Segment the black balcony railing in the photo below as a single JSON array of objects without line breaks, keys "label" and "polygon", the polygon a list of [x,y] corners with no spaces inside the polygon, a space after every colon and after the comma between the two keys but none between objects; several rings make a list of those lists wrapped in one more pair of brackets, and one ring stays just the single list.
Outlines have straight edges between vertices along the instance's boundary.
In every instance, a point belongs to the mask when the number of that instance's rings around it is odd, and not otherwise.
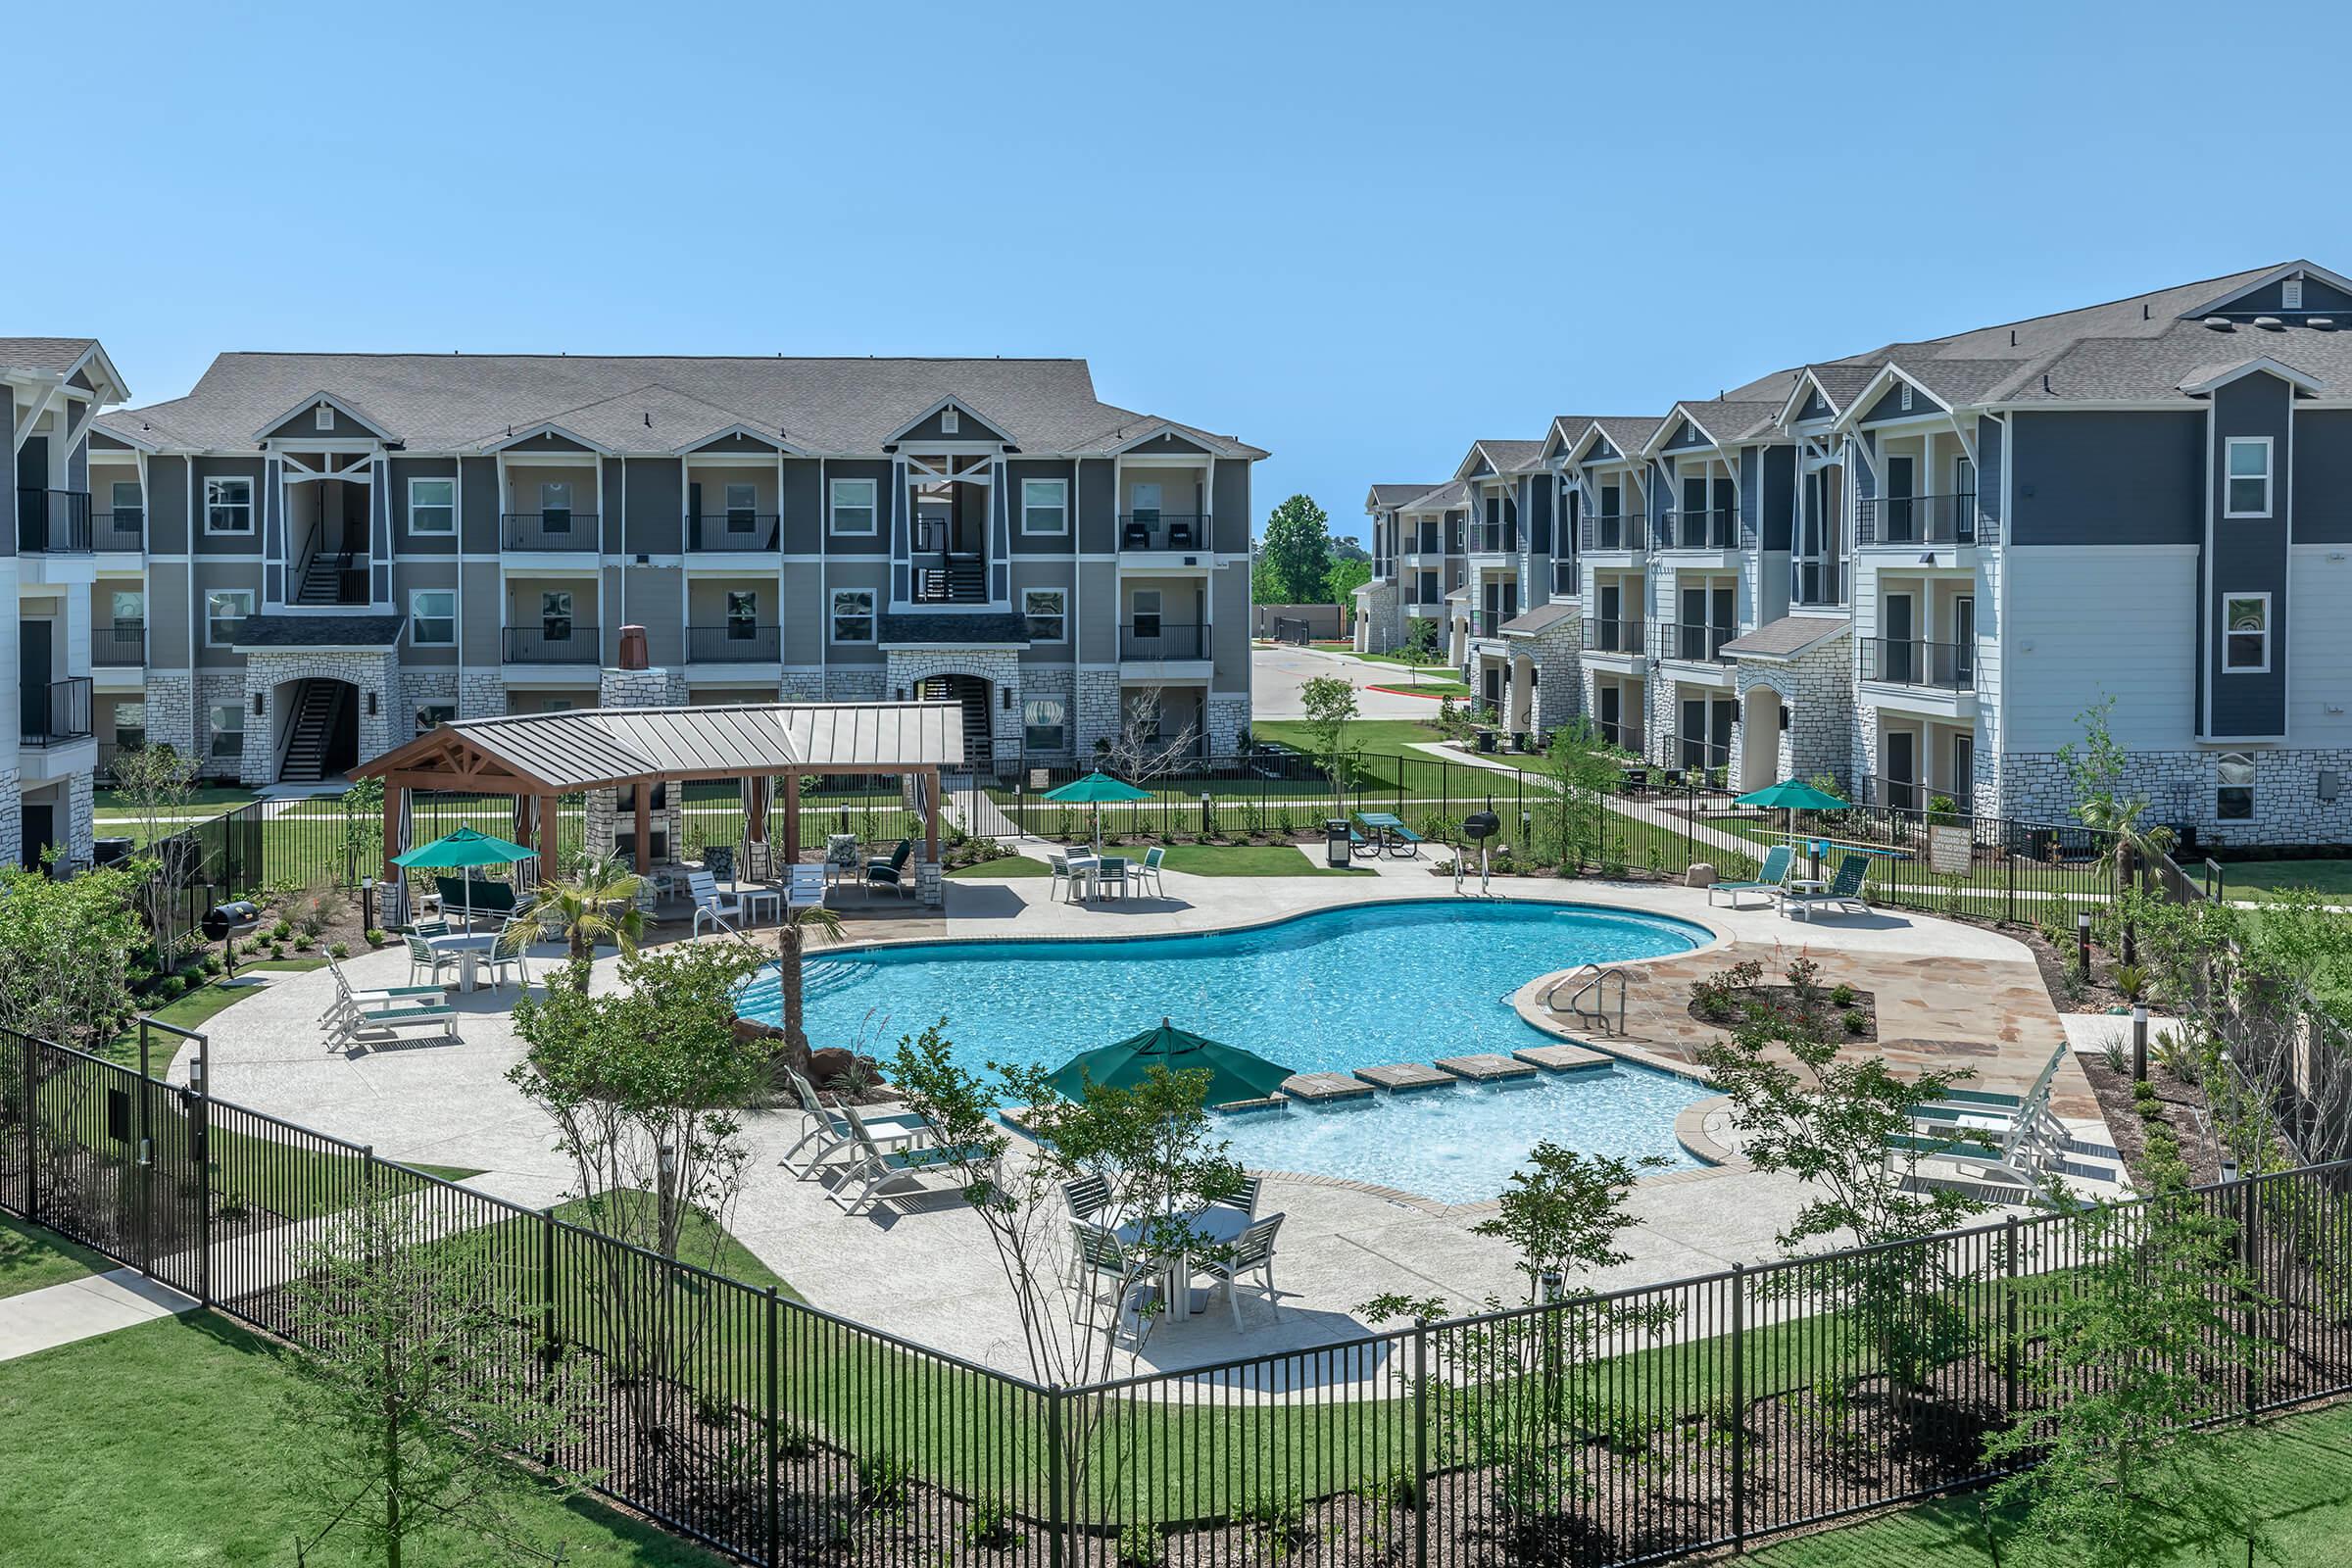
[{"label": "black balcony railing", "polygon": [[1857,501],[1856,543],[1863,545],[1963,545],[1975,543],[1977,527],[1977,498],[1974,491],[1948,495],[1866,498]]},{"label": "black balcony railing", "polygon": [[1918,639],[1864,639],[1863,676],[1868,680],[1952,691],[1974,690],[1975,662],[1973,645],[1931,642]]},{"label": "black balcony railing", "polygon": [[1120,655],[1121,659],[1146,661],[1198,660],[1206,658],[1207,628],[1200,625],[1146,619],[1120,625]]},{"label": "black balcony railing", "polygon": [[1793,603],[1800,606],[1839,606],[1845,602],[1843,563],[1838,561],[1799,560],[1793,564],[1791,589]]},{"label": "black balcony railing", "polygon": [[551,664],[597,663],[600,660],[599,632],[594,624],[568,620],[534,626],[506,627],[504,653],[505,662],[520,664]]},{"label": "black balcony railing", "polygon": [[729,510],[691,515],[688,520],[688,550],[704,552],[768,552],[777,549],[781,519],[778,514]]},{"label": "black balcony railing", "polygon": [[731,620],[717,625],[688,626],[687,631],[687,656],[690,662],[771,663],[780,659],[780,630],[777,626]]},{"label": "black balcony railing", "polygon": [[93,514],[94,548],[99,551],[137,552],[144,549],[144,509],[102,509]]},{"label": "black balcony railing", "polygon": [[1644,623],[1638,619],[1629,620],[1592,617],[1584,620],[1584,647],[1587,652],[1625,654],[1641,654],[1644,647]]},{"label": "black balcony railing", "polygon": [[1502,524],[1483,524],[1469,530],[1469,553],[1493,555],[1517,553],[1518,545],[1515,528]]},{"label": "black balcony railing", "polygon": [[143,621],[116,620],[106,625],[94,627],[91,634],[91,664],[100,667],[139,667],[145,663],[146,630]]},{"label": "black balcony railing", "polygon": [[22,744],[30,747],[51,747],[92,736],[93,687],[92,677],[79,676],[38,684],[21,686],[23,716]]},{"label": "black balcony railing", "polygon": [[25,554],[89,554],[93,550],[91,497],[87,491],[21,488],[17,492],[19,551]]},{"label": "black balcony railing", "polygon": [[1660,519],[1657,535],[1657,548],[1664,550],[1732,550],[1740,547],[1740,524],[1737,513],[1728,507],[1666,512]]},{"label": "black balcony railing", "polygon": [[569,552],[595,552],[600,550],[598,514],[592,512],[555,511],[502,514],[502,548],[514,551]]},{"label": "black balcony railing", "polygon": [[1642,551],[1645,549],[1646,519],[1640,514],[1588,514],[1584,520],[1582,534],[1583,548],[1589,551]]},{"label": "black balcony railing", "polygon": [[929,564],[917,563],[912,569],[912,601],[919,604],[986,604],[989,599],[986,563],[975,560],[967,561],[948,560],[943,563],[935,557]]},{"label": "black balcony railing", "polygon": [[1723,646],[1738,635],[1738,627],[1720,624],[1668,622],[1659,624],[1658,631],[1657,658],[1695,662],[1730,662],[1729,658],[1722,653]]},{"label": "black balcony railing", "polygon": [[1210,517],[1202,514],[1144,511],[1118,514],[1121,548],[1127,550],[1194,550],[1205,548]]}]

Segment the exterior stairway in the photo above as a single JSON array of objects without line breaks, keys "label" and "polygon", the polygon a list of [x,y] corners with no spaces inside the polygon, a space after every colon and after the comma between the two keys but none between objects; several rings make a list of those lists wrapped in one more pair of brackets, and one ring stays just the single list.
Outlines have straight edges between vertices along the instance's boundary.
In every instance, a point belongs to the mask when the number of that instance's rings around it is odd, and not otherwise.
[{"label": "exterior stairway", "polygon": [[970,677],[934,676],[920,683],[918,695],[922,701],[956,701],[962,707],[964,753],[968,765],[979,766],[991,754],[991,721],[988,684]]},{"label": "exterior stairway", "polygon": [[291,722],[286,756],[278,777],[285,783],[316,783],[325,775],[325,757],[344,705],[351,700],[351,688],[339,681],[316,679],[304,681]]},{"label": "exterior stairway", "polygon": [[300,606],[329,607],[344,603],[343,580],[345,573],[351,570],[356,557],[347,553],[319,553],[309,558],[303,564],[293,603]]}]

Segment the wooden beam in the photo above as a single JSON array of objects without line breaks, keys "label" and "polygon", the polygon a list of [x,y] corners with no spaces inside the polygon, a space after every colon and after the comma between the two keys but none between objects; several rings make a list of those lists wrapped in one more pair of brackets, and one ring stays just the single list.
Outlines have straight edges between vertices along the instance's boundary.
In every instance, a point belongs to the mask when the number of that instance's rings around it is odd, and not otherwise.
[{"label": "wooden beam", "polygon": [[795,772],[788,772],[783,777],[783,806],[784,811],[782,849],[782,858],[787,864],[797,863],[800,858],[801,842],[801,808],[800,776]]},{"label": "wooden beam", "polygon": [[640,877],[649,876],[652,868],[650,833],[651,802],[655,781],[647,778],[636,781],[634,792],[635,870]]},{"label": "wooden beam", "polygon": [[936,863],[940,857],[940,770],[934,767],[924,769],[922,773],[926,786],[925,838],[925,861]]},{"label": "wooden beam", "polygon": [[540,880],[542,884],[557,879],[560,875],[559,853],[560,796],[545,794],[536,798],[538,813],[538,845],[540,856]]}]

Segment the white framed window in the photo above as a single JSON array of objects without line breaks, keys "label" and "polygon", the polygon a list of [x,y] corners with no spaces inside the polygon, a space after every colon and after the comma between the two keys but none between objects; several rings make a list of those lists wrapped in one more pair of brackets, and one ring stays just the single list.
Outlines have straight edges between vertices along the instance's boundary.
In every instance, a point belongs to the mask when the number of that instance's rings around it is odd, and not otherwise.
[{"label": "white framed window", "polygon": [[245,619],[253,613],[255,594],[251,589],[222,589],[209,591],[206,596],[206,646],[225,647],[233,644]]},{"label": "white framed window", "polygon": [[832,533],[848,535],[873,535],[877,526],[877,482],[869,478],[838,478],[831,481],[830,506],[830,525]]},{"label": "white framed window", "polygon": [[2271,668],[2272,596],[2266,593],[2226,595],[2224,603],[2224,671],[2235,673],[2265,673]]},{"label": "white framed window", "polygon": [[455,704],[429,704],[419,706],[416,713],[416,729],[420,733],[428,731],[456,718],[458,710]]},{"label": "white framed window", "polygon": [[2226,475],[2225,515],[2231,517],[2267,517],[2272,515],[2273,439],[2269,437],[2230,437],[2226,442]]},{"label": "white framed window", "polygon": [[1130,514],[1133,520],[1148,526],[1156,525],[1160,519],[1162,508],[1162,486],[1157,482],[1135,481],[1130,484]]},{"label": "white framed window", "polygon": [[411,644],[416,647],[453,647],[456,643],[456,592],[450,589],[416,590],[412,593]]},{"label": "white framed window", "polygon": [[1066,640],[1066,594],[1062,589],[1034,589],[1025,591],[1023,608],[1026,633],[1032,642],[1057,643]]},{"label": "white framed window", "polygon": [[456,481],[452,478],[417,477],[410,479],[408,491],[408,521],[410,531],[415,534],[443,535],[454,533],[456,525]]},{"label": "white framed window", "polygon": [[238,760],[242,754],[245,717],[243,703],[211,706],[208,712],[208,757],[215,760]]},{"label": "white framed window", "polygon": [[1133,635],[1139,640],[1155,640],[1161,636],[1162,590],[1139,588],[1133,591],[1131,616]]},{"label": "white framed window", "polygon": [[116,523],[135,525],[140,519],[143,509],[143,499],[141,487],[137,481],[114,481],[111,486],[111,506]]},{"label": "white framed window", "polygon": [[1068,533],[1067,481],[1060,479],[1029,479],[1022,482],[1022,529],[1025,534],[1062,535]]},{"label": "white framed window", "polygon": [[1028,699],[1023,705],[1024,749],[1031,753],[1054,753],[1066,748],[1066,706],[1060,699]]},{"label": "white framed window", "polygon": [[213,534],[251,534],[254,530],[254,480],[243,477],[211,477],[205,481],[206,532]]},{"label": "white framed window", "polygon": [[875,594],[871,589],[835,590],[832,596],[831,640],[837,643],[869,643],[875,640]]},{"label": "white framed window", "polygon": [[2250,820],[2254,814],[2254,788],[2256,780],[2256,765],[2252,757],[2242,753],[2230,753],[2217,759],[2216,773],[2215,815],[2218,820]]},{"label": "white framed window", "polygon": [[724,484],[724,504],[727,527],[730,532],[747,533],[755,529],[757,517],[757,488],[754,483],[730,481]]}]

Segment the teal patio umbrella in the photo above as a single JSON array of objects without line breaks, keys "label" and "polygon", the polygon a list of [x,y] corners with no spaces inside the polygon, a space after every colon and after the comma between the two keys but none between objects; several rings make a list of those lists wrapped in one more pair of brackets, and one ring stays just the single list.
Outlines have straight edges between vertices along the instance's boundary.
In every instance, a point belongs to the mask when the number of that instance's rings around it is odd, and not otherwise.
[{"label": "teal patio umbrella", "polygon": [[[1784,830],[1793,839],[1792,813],[1796,810],[1839,809],[1850,804],[1836,796],[1817,789],[1805,782],[1790,778],[1737,798],[1735,805],[1784,809]],[[1808,857],[1818,868],[1818,854]]]},{"label": "teal patio umbrella", "polygon": [[[464,825],[451,833],[393,858],[393,863],[407,869],[435,870],[510,864],[536,858],[537,852]],[[470,928],[470,878],[466,878],[464,910],[466,927]]]},{"label": "teal patio umbrella", "polygon": [[1250,1052],[1178,1030],[1164,1017],[1159,1026],[1118,1043],[1081,1054],[1051,1075],[1054,1088],[1073,1101],[1081,1099],[1089,1083],[1129,1090],[1145,1082],[1152,1067],[1163,1067],[1172,1073],[1206,1070],[1210,1075],[1204,1102],[1211,1105],[1267,1098],[1294,1072]]},{"label": "teal patio umbrella", "polygon": [[1151,800],[1152,794],[1097,769],[1084,777],[1046,793],[1042,798],[1049,802],[1064,805],[1086,804],[1094,807],[1095,848],[1100,853],[1101,822],[1100,807],[1104,804],[1129,804]]}]

